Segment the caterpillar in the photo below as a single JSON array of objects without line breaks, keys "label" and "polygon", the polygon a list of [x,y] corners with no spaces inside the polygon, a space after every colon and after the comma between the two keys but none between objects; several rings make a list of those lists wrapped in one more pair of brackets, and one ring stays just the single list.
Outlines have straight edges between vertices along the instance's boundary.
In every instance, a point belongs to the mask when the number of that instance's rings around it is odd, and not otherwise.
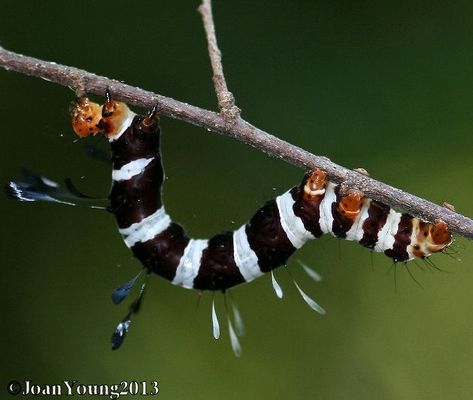
[{"label": "caterpillar", "polygon": [[[274,289],[280,297],[282,292],[272,273],[274,269],[287,263],[289,257],[307,241],[329,234],[341,239],[356,241],[370,250],[383,253],[395,263],[428,257],[447,248],[452,243],[452,236],[445,222],[428,223],[408,214],[398,212],[387,205],[369,198],[354,190],[343,193],[340,186],[328,180],[326,172],[319,170],[307,172],[300,183],[262,206],[246,223],[236,230],[219,233],[209,239],[194,239],[189,237],[183,227],[172,220],[165,210],[161,196],[164,174],[161,158],[159,117],[156,106],[145,116],[136,115],[125,103],[112,100],[109,92],[103,106],[84,98],[77,99],[72,110],[72,127],[79,138],[102,133],[110,143],[112,163],[112,186],[107,209],[113,214],[124,242],[143,265],[146,272],[156,274],[178,286],[203,291],[225,291],[236,286],[253,280],[266,273],[271,273]],[[7,187],[8,194],[19,200],[35,201],[39,200],[64,202],[58,198],[67,194],[86,198],[68,181],[66,191],[60,191],[57,184],[47,179],[30,175],[30,182],[10,182]],[[126,316],[117,327],[112,337],[112,349],[120,347],[128,330],[132,317],[139,309],[145,288],[145,282]],[[126,297],[137,280],[137,276],[113,292],[113,301],[118,304]],[[321,314],[326,313],[322,307],[301,290],[298,284],[294,282],[302,297],[313,309]],[[229,329],[234,351],[239,355],[240,347],[229,317]],[[219,326],[213,303],[212,316],[215,337],[219,337]],[[235,311],[236,324],[241,326],[239,314]]]}]

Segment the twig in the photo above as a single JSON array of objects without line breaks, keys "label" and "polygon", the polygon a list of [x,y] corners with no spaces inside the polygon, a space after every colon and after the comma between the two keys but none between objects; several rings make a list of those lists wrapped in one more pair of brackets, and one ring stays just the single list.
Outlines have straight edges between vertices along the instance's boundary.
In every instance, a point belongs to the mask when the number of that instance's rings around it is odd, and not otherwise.
[{"label": "twig", "polygon": [[217,97],[220,114],[230,121],[235,120],[240,117],[240,110],[235,104],[235,100],[233,95],[228,89],[223,71],[223,68],[221,58],[221,52],[218,46],[215,31],[212,9],[211,0],[203,0],[198,10],[202,17],[204,28],[206,33],[206,37],[208,45],[208,50],[213,73],[213,79],[215,90]]},{"label": "twig", "polygon": [[314,155],[296,146],[292,145],[257,128],[239,117],[232,125],[222,116],[216,113],[110,79],[79,69],[45,61],[15,53],[0,47],[0,66],[6,69],[41,78],[70,88],[76,92],[103,95],[108,87],[111,90],[115,98],[136,106],[150,108],[157,103],[163,115],[184,121],[233,138],[252,146],[272,156],[308,170],[319,168],[326,171],[330,180],[361,191],[367,196],[430,222],[441,219],[447,223],[452,231],[473,240],[473,220],[452,211],[368,177],[358,172],[350,170],[331,162],[328,158]]}]

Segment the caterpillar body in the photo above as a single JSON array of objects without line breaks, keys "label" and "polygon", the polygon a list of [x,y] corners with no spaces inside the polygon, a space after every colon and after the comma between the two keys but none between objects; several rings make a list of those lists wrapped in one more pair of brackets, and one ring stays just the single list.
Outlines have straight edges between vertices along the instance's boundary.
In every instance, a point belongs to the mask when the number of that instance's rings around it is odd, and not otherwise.
[{"label": "caterpillar body", "polygon": [[431,225],[409,215],[397,212],[388,206],[365,197],[360,192],[351,192],[341,197],[339,186],[327,181],[325,172],[318,170],[306,174],[301,183],[262,206],[248,222],[236,230],[220,233],[207,240],[191,239],[179,224],[172,222],[162,203],[161,192],[164,175],[160,151],[160,131],[157,115],[153,113],[146,117],[137,116],[123,103],[108,101],[104,107],[103,117],[96,123],[99,106],[84,99],[79,101],[73,117],[73,125],[77,134],[84,136],[83,121],[89,118],[88,113],[94,114],[86,132],[102,131],[110,140],[113,165],[110,211],[114,214],[122,237],[135,256],[149,270],[182,287],[204,290],[225,290],[242,283],[250,281],[286,263],[289,257],[307,241],[328,233],[340,238],[357,241],[364,246],[377,252],[383,252],[395,262],[408,261],[416,257],[423,258],[442,250],[451,242],[451,235],[445,223],[441,221]]},{"label": "caterpillar body", "polygon": [[[355,190],[342,195],[340,186],[327,180],[326,172],[319,170],[308,172],[299,184],[264,205],[239,229],[220,233],[208,239],[194,239],[189,237],[181,225],[172,221],[166,212],[161,197],[164,174],[161,159],[159,118],[155,107],[147,116],[140,116],[131,111],[125,103],[114,101],[108,95],[103,107],[84,98],[77,100],[72,112],[72,123],[75,133],[81,137],[102,132],[110,142],[113,167],[109,209],[115,217],[120,232],[126,244],[148,272],[154,273],[181,287],[200,290],[223,291],[252,280],[286,263],[290,256],[307,241],[328,234],[347,240],[356,241],[373,251],[383,253],[395,262],[406,262],[415,258],[425,258],[448,247],[452,241],[452,236],[445,222],[428,223],[407,214],[399,213],[383,203],[370,199]],[[112,349],[120,346],[128,329],[132,315],[137,312],[144,290],[145,285],[125,318],[118,326],[112,338]],[[18,199],[29,197],[26,188],[17,182],[9,182],[10,193]],[[114,301],[118,303],[127,295],[137,278],[114,291]],[[303,292],[297,287],[310,307],[323,314],[323,309]],[[234,350],[239,347],[229,319],[230,334]],[[213,307],[215,337],[215,311]]]}]

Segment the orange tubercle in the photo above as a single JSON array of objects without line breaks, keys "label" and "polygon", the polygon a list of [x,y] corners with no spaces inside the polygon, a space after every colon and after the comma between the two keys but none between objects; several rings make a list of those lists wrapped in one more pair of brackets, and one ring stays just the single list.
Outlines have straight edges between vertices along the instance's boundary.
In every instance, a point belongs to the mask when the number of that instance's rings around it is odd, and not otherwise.
[{"label": "orange tubercle", "polygon": [[340,212],[350,219],[354,219],[360,212],[364,195],[358,191],[350,191],[347,196],[343,197],[338,206]]},{"label": "orange tubercle", "polygon": [[326,179],[326,172],[318,169],[312,172],[307,179],[304,186],[304,198],[307,200],[313,200],[317,196],[319,196],[325,193],[325,187],[327,182]]}]

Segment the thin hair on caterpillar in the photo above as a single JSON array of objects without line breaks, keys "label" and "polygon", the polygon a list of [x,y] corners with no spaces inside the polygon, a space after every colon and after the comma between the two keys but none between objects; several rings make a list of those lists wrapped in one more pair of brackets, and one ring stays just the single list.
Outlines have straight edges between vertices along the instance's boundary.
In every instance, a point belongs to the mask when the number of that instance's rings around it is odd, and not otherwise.
[{"label": "thin hair on caterpillar", "polygon": [[[308,241],[329,234],[338,238],[357,242],[370,250],[383,253],[393,261],[394,270],[399,263],[421,258],[428,265],[430,255],[448,248],[452,241],[451,233],[443,221],[428,223],[409,215],[397,212],[387,205],[368,198],[357,190],[342,191],[340,185],[330,182],[324,170],[307,171],[300,183],[284,193],[266,202],[248,221],[236,230],[219,233],[208,239],[194,239],[188,236],[185,230],[166,213],[161,192],[165,177],[161,161],[159,116],[156,107],[144,116],[137,115],[123,103],[114,101],[107,92],[107,99],[102,106],[83,98],[78,100],[72,110],[72,123],[75,133],[81,138],[101,133],[110,142],[112,165],[112,184],[107,210],[114,215],[122,238],[133,254],[142,263],[145,274],[138,275],[116,289],[112,295],[113,302],[119,304],[128,296],[137,282],[143,281],[137,299],[132,303],[126,316],[118,325],[112,337],[112,349],[121,347],[133,317],[139,311],[145,291],[147,277],[152,273],[157,274],[175,285],[200,291],[220,291],[224,293],[236,286],[253,280],[269,272],[273,288],[278,298],[283,296],[282,288],[276,281],[273,270],[281,265],[285,266],[293,253]],[[63,195],[81,197],[71,189],[56,193],[53,189],[55,185],[36,187],[32,184],[21,186],[21,182],[10,182],[7,189],[12,197],[26,201],[56,201]],[[238,356],[241,351],[234,326],[235,318],[230,318],[230,309],[224,296],[227,324],[233,350]],[[288,268],[284,268],[289,274],[302,299],[316,312],[324,314],[325,310],[300,287]],[[221,329],[212,300],[212,318],[214,337]]]},{"label": "thin hair on caterpillar", "polygon": [[[385,273],[389,275],[392,271],[393,275],[393,281],[394,289],[395,293],[398,293],[398,272],[398,266],[402,263],[396,262],[392,262],[391,266],[390,267]],[[403,267],[401,272],[405,270],[409,277],[418,287],[423,289],[422,285],[415,276],[413,272],[411,271],[407,262],[402,262]]]},{"label": "thin hair on caterpillar", "polygon": [[405,262],[404,261],[404,266],[410,276],[415,283],[421,288],[423,288],[422,284],[419,282],[413,273],[410,269],[408,264]]},{"label": "thin hair on caterpillar", "polygon": [[446,270],[439,267],[430,259],[428,258],[421,259],[430,271],[434,272],[436,271],[444,273],[449,273],[449,271],[446,271]]},{"label": "thin hair on caterpillar", "polygon": [[413,260],[414,266],[415,264],[417,268],[424,273],[428,270],[422,265],[417,262],[417,260]]},{"label": "thin hair on caterpillar", "polygon": [[460,254],[465,248],[464,244],[460,243],[459,241],[453,240],[450,246],[445,248],[442,252],[442,254],[444,254],[453,259],[456,261],[461,261],[461,259],[455,256]]},{"label": "thin hair on caterpillar", "polygon": [[[423,289],[424,287],[421,282],[416,276],[414,272],[411,270],[409,265],[410,261],[416,266],[418,270],[424,273],[427,272],[434,273],[436,272],[449,273],[451,272],[440,267],[430,258],[424,257],[425,258],[415,259],[411,260],[407,262],[405,261],[401,262],[403,266],[402,270],[405,270],[414,283],[419,287]],[[392,262],[389,268],[386,272],[387,275],[393,272],[394,281],[394,285],[397,292],[397,267],[400,262]],[[453,256],[447,252],[447,247],[441,253],[451,258],[457,262],[461,260]],[[418,260],[422,260],[422,264],[419,264]],[[373,253],[371,251],[371,256]]]},{"label": "thin hair on caterpillar", "polygon": [[375,268],[374,265],[374,260],[373,256],[374,252],[370,251],[369,253],[370,255],[370,259],[371,269],[373,272]]}]

